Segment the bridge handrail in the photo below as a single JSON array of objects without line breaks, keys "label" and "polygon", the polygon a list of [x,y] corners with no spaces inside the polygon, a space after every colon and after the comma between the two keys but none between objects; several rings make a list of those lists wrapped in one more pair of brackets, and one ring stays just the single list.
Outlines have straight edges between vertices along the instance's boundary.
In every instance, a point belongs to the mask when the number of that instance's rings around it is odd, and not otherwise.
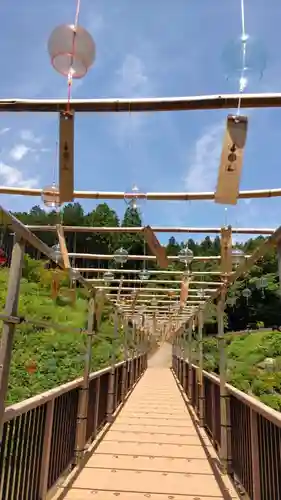
[{"label": "bridge handrail", "polygon": [[[269,407],[254,397],[241,391],[230,384],[226,383],[226,387],[229,394],[234,396],[243,403],[248,406],[252,409],[257,413],[273,423],[273,424],[281,428],[281,413]],[[204,370],[203,371],[203,375],[210,380],[216,384],[220,386],[220,379],[215,375]],[[197,365],[192,364],[192,366],[198,369]]]},{"label": "bridge handrail", "polygon": [[[4,420],[3,435],[0,450],[0,499],[36,498],[43,500],[55,488],[59,480],[77,464],[83,457],[88,447],[105,424],[111,420],[112,415],[126,397],[146,368],[147,364],[147,356],[144,352],[114,365],[114,371],[110,366],[90,374],[87,403],[82,415],[81,410],[85,392],[82,377],[52,389],[6,408]],[[81,434],[81,424],[84,428]]]},{"label": "bridge handrail", "polygon": [[[66,383],[44,392],[15,404],[6,407],[4,417],[4,422],[10,420],[31,410],[72,390],[81,386],[84,377],[80,377],[70,382]],[[107,367],[96,372],[91,373],[89,379],[92,380],[99,377],[105,373],[109,373],[111,368]],[[117,367],[120,366],[126,362],[124,361],[115,366]]]},{"label": "bridge handrail", "polygon": [[[264,498],[281,499],[280,484],[281,456],[280,452],[281,446],[281,413],[269,407],[250,395],[246,394],[229,384],[226,384],[226,393],[220,393],[220,378],[214,374],[204,371],[202,373],[202,385],[200,384],[199,367],[193,364],[189,367],[188,360],[174,353],[173,358],[173,369],[184,390],[188,394],[190,402],[199,418],[199,422],[205,429],[211,438],[212,442],[229,474],[239,483],[240,487],[250,500],[260,500]],[[226,413],[221,404],[222,400],[226,405]]]}]

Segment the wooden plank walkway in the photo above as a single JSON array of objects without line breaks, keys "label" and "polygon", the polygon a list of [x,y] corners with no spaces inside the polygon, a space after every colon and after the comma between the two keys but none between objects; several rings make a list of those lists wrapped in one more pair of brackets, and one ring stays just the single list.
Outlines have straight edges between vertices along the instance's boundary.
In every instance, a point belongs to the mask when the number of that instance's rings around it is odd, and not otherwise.
[{"label": "wooden plank walkway", "polygon": [[[197,432],[170,369],[162,366],[157,354],[155,359],[139,382],[123,408],[66,495],[66,500],[86,500],[90,499],[101,500],[137,500],[149,498],[153,500],[217,500],[237,498],[228,494],[224,497],[211,467]],[[206,447],[212,447],[205,436]]]}]

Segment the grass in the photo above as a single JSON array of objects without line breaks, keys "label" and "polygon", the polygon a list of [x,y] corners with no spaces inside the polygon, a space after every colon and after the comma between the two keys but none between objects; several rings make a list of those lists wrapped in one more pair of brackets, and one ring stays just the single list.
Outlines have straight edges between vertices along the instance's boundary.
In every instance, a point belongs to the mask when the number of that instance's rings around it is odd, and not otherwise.
[{"label": "grass", "polygon": [[[19,314],[25,317],[40,320],[49,321],[53,324],[59,324],[65,326],[65,331],[58,331],[51,327],[45,328],[23,323],[16,327],[10,372],[7,404],[11,404],[35,395],[81,376],[83,372],[84,359],[86,352],[86,334],[74,330],[85,328],[87,324],[87,314],[88,300],[79,293],[74,307],[59,301],[55,302],[50,296],[50,288],[44,281],[34,282],[25,277],[21,282],[21,291],[19,307]],[[109,364],[113,351],[116,360],[122,360],[122,349],[123,331],[119,330],[118,338],[114,338],[114,331],[113,322],[110,318],[111,311],[107,311],[99,331],[94,338],[92,350],[92,372]],[[0,270],[0,312],[4,309],[7,288],[8,270]],[[35,367],[32,373],[31,367]]]},{"label": "grass", "polygon": [[[244,335],[225,334],[225,338],[227,346],[227,358],[228,362],[227,375],[228,382],[243,391],[259,398],[262,402],[275,409],[281,411],[281,333],[277,331],[271,332],[261,331]],[[217,342],[215,338],[205,337],[204,342],[204,359],[205,369],[219,374],[219,358]]]}]

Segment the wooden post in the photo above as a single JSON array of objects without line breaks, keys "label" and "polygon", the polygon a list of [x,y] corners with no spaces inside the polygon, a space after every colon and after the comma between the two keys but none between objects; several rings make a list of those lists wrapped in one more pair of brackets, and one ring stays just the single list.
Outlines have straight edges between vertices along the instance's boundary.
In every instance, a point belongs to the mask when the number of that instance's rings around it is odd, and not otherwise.
[{"label": "wooden post", "polygon": [[186,381],[187,368],[186,365],[186,343],[185,336],[186,332],[185,323],[182,328],[183,333],[182,352],[182,357],[183,361],[182,363],[183,367],[183,371],[182,375],[183,379],[183,386],[184,392],[187,392]]},{"label": "wooden post", "polygon": [[279,291],[281,296],[281,242],[278,242],[277,247],[277,255],[278,267],[279,285]]},{"label": "wooden post", "polygon": [[[226,387],[227,363],[225,343],[224,332],[224,313],[225,307],[226,289],[223,289],[220,294],[217,307],[218,334],[219,356],[220,389],[220,406],[221,428],[221,439],[220,456],[222,472],[226,474],[230,466],[229,457],[230,450],[228,444],[229,415],[228,400],[228,393]],[[221,229],[221,272],[228,276],[232,269],[232,231],[230,225],[229,227]]]},{"label": "wooden post", "polygon": [[199,355],[198,378],[198,382],[199,388],[198,386],[199,395],[198,393],[199,399],[199,424],[202,428],[204,425],[204,397],[203,374],[203,309],[201,304],[199,308],[198,319],[198,345]]},{"label": "wooden post", "polygon": [[224,334],[224,318],[225,296],[225,291],[223,291],[220,297],[217,308],[218,324],[218,333],[219,355],[219,362],[220,384],[220,406],[221,428],[221,436],[220,457],[222,469],[222,473],[227,473],[228,465],[228,451],[227,447],[228,437],[227,399],[228,395],[226,387],[226,368],[227,370],[226,359],[225,345]]},{"label": "wooden post", "polygon": [[54,399],[51,399],[47,404],[45,424],[43,442],[43,450],[42,457],[40,474],[40,478],[39,495],[40,499],[45,500],[47,494],[48,488],[48,484],[49,466],[50,460],[51,442],[53,425],[54,405]]},{"label": "wooden post", "polygon": [[[113,422],[114,404],[114,398],[115,390],[114,392],[115,380],[115,347],[113,342],[111,357],[111,370],[109,376],[109,381],[107,401],[107,422],[111,423]],[[118,336],[119,316],[119,312],[117,307],[115,308],[114,321],[114,341]]]},{"label": "wooden post", "polygon": [[181,363],[182,355],[182,351],[181,347],[182,341],[181,333],[181,329],[179,329],[177,330],[178,346],[178,369],[179,373],[178,374],[178,378],[181,384],[182,380],[182,361]]},{"label": "wooden post", "polygon": [[[5,404],[9,377],[13,343],[15,330],[15,324],[4,321],[0,347],[0,444],[2,440],[3,423],[5,408]],[[22,271],[24,255],[24,242],[16,234],[14,241],[11,262],[5,308],[5,314],[9,316],[17,316],[18,305],[20,292],[20,283],[22,275]]]},{"label": "wooden post", "polygon": [[89,377],[91,368],[92,350],[92,343],[94,334],[96,330],[96,309],[95,298],[91,298],[89,302],[87,336],[87,346],[84,364],[84,370],[83,379],[79,394],[78,411],[77,421],[76,438],[75,463],[77,464],[83,456],[85,450],[87,425],[88,409],[89,387]]},{"label": "wooden post", "polygon": [[135,375],[134,372],[134,361],[133,361],[136,355],[138,354],[139,350],[139,331],[137,326],[134,322],[133,327],[133,338],[134,346],[132,350],[131,349],[130,364],[130,385],[134,385],[132,383],[134,380]]},{"label": "wooden post", "polygon": [[128,335],[128,323],[126,319],[123,319],[124,335],[124,347],[123,345],[124,351],[124,362],[125,360],[122,370],[122,383],[121,390],[122,400],[123,402],[125,398],[127,393],[127,378],[128,368],[127,364],[128,360],[128,345],[127,341]]},{"label": "wooden post", "polygon": [[189,322],[188,331],[188,386],[189,384],[188,391],[188,396],[191,404],[192,400],[192,389],[193,385],[192,378],[192,332],[193,322],[193,318],[191,318]]}]

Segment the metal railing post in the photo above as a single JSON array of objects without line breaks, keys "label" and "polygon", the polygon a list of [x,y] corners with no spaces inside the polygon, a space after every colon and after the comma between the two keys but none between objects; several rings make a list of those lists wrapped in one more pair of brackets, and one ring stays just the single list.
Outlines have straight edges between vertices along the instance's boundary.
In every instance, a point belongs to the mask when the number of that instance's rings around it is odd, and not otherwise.
[{"label": "metal railing post", "polygon": [[250,412],[250,428],[251,450],[252,471],[253,491],[253,500],[261,500],[261,491],[260,470],[260,465],[259,461],[260,457],[259,449],[258,428],[258,421],[257,414],[251,407]]},{"label": "metal railing post", "polygon": [[50,460],[51,444],[52,432],[53,426],[54,404],[55,399],[53,399],[49,401],[48,400],[47,404],[45,424],[43,440],[43,448],[41,465],[40,476],[40,481],[39,492],[40,500],[45,500],[47,494],[48,488],[48,481]]},{"label": "metal railing post", "polygon": [[77,464],[84,454],[86,442],[87,423],[88,415],[89,384],[89,377],[91,369],[92,351],[92,346],[93,338],[96,328],[96,305],[95,298],[91,298],[89,302],[87,336],[87,343],[86,354],[84,360],[84,370],[83,379],[79,393],[78,410],[77,421],[76,436],[75,459],[75,463]]},{"label": "metal railing post", "polygon": [[[113,421],[114,406],[115,390],[115,376],[116,372],[115,365],[115,347],[113,343],[112,347],[111,358],[111,368],[109,376],[108,392],[107,399],[107,404],[106,419],[108,423],[112,423]],[[114,340],[117,338],[118,334],[119,321],[118,312],[118,308],[116,307],[114,315]]]}]

